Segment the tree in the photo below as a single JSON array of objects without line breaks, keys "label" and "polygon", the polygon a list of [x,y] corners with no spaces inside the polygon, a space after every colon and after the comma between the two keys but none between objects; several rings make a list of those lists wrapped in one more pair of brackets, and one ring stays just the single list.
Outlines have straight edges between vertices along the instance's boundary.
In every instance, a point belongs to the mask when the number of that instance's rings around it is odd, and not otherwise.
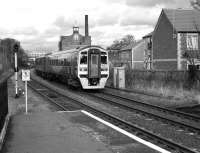
[{"label": "tree", "polygon": [[114,40],[112,44],[106,49],[115,50],[120,50],[121,48],[129,45],[136,42],[135,39],[136,38],[132,35],[128,34],[129,35],[126,35],[120,39],[118,40]]},{"label": "tree", "polygon": [[200,11],[200,0],[190,0],[190,3],[193,8]]},{"label": "tree", "polygon": [[[16,40],[11,38],[6,38],[2,40],[1,41],[0,45],[6,48],[8,52],[8,58],[11,62],[11,64],[14,68],[14,56],[13,47],[15,43],[20,42]],[[19,67],[26,66],[25,64],[26,64],[27,55],[24,51],[24,49],[20,46],[18,54],[18,65]]]}]

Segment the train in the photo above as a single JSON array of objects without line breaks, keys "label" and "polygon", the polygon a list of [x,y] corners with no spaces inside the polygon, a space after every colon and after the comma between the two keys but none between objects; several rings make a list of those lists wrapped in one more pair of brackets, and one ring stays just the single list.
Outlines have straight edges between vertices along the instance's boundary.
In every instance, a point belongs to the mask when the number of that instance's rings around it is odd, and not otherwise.
[{"label": "train", "polygon": [[83,89],[102,89],[105,87],[109,74],[108,51],[101,47],[102,46],[90,45],[92,46],[87,46],[80,48],[76,48],[68,50],[54,52],[46,55],[42,57],[36,58],[35,66],[36,74],[44,78],[48,79],[53,80],[57,79],[63,82],[67,85],[71,87],[76,87],[76,88],[80,87]]}]

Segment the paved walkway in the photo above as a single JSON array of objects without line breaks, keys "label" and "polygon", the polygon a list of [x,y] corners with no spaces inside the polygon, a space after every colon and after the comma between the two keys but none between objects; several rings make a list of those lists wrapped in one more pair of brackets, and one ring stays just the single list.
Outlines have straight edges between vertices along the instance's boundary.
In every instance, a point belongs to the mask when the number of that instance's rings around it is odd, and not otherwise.
[{"label": "paved walkway", "polygon": [[75,112],[71,113],[67,112],[60,113],[52,112],[42,112],[42,113],[23,115],[16,115],[12,117],[10,122],[8,128],[5,144],[2,149],[2,153],[111,153],[111,151],[102,143],[96,140],[89,136],[77,127],[73,125],[73,123],[69,120],[75,116],[80,115],[81,112]]}]

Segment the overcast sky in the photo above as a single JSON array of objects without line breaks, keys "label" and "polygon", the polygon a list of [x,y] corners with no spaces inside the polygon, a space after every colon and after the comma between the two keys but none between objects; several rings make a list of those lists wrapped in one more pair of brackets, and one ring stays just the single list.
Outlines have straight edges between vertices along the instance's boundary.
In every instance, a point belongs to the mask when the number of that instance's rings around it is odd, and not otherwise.
[{"label": "overcast sky", "polygon": [[133,34],[137,40],[146,34],[152,31],[159,16],[162,8],[190,8],[189,0],[1,0],[0,11],[0,38],[2,39],[8,37],[18,39],[21,43],[23,48],[32,50],[40,48],[46,48],[57,49],[59,39],[60,35],[68,35],[72,34],[72,29],[73,25],[78,25],[80,28],[80,33],[84,35],[84,15],[89,14],[89,32],[92,37],[92,44],[102,45],[103,47],[110,45],[113,41],[122,37],[127,34]]}]

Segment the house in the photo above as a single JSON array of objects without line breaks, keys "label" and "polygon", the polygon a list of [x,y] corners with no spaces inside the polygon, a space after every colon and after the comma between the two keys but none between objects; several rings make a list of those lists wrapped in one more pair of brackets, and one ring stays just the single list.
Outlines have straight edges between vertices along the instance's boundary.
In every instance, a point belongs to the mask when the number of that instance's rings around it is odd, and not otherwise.
[{"label": "house", "polygon": [[132,69],[146,69],[145,60],[145,50],[147,45],[144,39],[139,41],[132,47]]},{"label": "house", "polygon": [[73,28],[73,32],[72,35],[66,36],[60,36],[60,40],[58,45],[59,49],[59,51],[71,49],[79,47],[83,47],[86,46],[91,45],[91,36],[89,36],[88,21],[88,15],[85,15],[85,36],[81,35],[79,32],[79,28],[78,26],[74,26]]},{"label": "house", "polygon": [[177,9],[163,9],[160,15],[154,30],[152,37],[152,54],[151,56],[153,64],[152,67],[154,69],[177,70],[184,70],[188,68],[191,63],[183,56],[187,53],[194,62],[199,68],[200,62],[197,57],[198,57],[200,45],[200,12],[195,10]]},{"label": "house", "polygon": [[128,45],[121,48],[118,52],[119,61],[121,64],[121,66],[131,67],[130,68],[132,67],[132,49],[135,44],[136,43],[132,43]]},{"label": "house", "polygon": [[111,61],[112,65],[116,67],[121,66],[123,66],[134,69],[144,69],[144,52],[146,45],[144,40],[140,40],[136,42],[135,42],[123,47],[119,50],[115,50],[109,51],[109,60]]}]

